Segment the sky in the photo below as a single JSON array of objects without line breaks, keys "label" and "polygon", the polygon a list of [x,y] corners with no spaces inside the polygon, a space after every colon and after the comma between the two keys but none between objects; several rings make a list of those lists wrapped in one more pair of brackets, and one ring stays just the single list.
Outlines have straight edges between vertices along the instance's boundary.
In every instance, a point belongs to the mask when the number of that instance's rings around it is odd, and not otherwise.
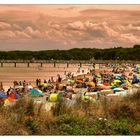
[{"label": "sky", "polygon": [[134,44],[140,44],[140,5],[47,5],[0,5],[0,50],[31,50],[35,51],[42,50],[61,49],[82,48],[101,48],[124,47],[133,47]]}]

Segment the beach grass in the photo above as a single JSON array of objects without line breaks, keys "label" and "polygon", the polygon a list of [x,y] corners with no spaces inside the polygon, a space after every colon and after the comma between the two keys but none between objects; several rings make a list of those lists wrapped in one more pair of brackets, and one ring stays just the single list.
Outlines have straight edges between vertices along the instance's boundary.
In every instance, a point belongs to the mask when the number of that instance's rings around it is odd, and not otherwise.
[{"label": "beach grass", "polygon": [[[45,111],[42,104],[34,104],[32,98],[26,96],[18,100],[14,106],[8,107],[0,107],[0,120],[1,125],[0,130],[0,135],[139,135],[140,129],[140,108],[139,110],[140,101],[139,97],[140,91],[132,95],[127,98],[116,99],[115,101],[107,98],[103,98],[98,100],[94,103],[89,101],[84,101],[80,98],[76,99],[76,104],[68,106],[64,99],[58,102],[52,107],[50,111]],[[129,98],[129,103],[128,101]]]}]

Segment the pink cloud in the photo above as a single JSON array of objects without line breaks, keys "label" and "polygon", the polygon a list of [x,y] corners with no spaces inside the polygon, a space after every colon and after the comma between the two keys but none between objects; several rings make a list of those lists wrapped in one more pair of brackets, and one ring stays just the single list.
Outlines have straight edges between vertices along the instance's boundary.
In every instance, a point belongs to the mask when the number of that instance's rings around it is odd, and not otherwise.
[{"label": "pink cloud", "polygon": [[7,30],[11,28],[11,25],[7,23],[4,22],[0,22],[0,30],[4,30],[5,28]]},{"label": "pink cloud", "polygon": [[82,22],[80,21],[75,21],[72,23],[68,23],[68,26],[67,27],[72,30],[83,30],[84,28],[84,26]]},{"label": "pink cloud", "polygon": [[0,39],[11,39],[16,37],[15,33],[11,31],[7,30],[3,31],[0,31]]},{"label": "pink cloud", "polygon": [[[139,43],[140,41],[139,33],[140,29],[139,14],[139,10],[135,11],[125,10],[117,10],[111,9],[113,10],[101,9],[95,9],[94,6],[89,8],[85,6],[76,6],[76,8],[68,6],[52,7],[54,6],[28,6],[24,5],[23,7],[21,6],[16,9],[16,7],[10,8],[8,10],[4,9],[0,9],[0,40],[4,40],[12,39],[15,41],[16,39],[20,40],[25,39],[25,43],[27,41],[34,42],[34,40],[40,40],[40,44],[46,44],[46,46],[48,41],[52,45],[60,44],[60,46],[66,45],[68,47],[76,47],[74,46],[82,47],[109,46],[109,47],[117,44],[130,46],[133,43]],[[24,45],[23,41],[20,45]]]},{"label": "pink cloud", "polygon": [[16,37],[20,39],[30,39],[31,37],[31,36],[23,32],[17,31],[15,31]]},{"label": "pink cloud", "polygon": [[42,36],[40,32],[41,31],[36,30],[33,30],[32,27],[28,26],[24,31],[24,33],[28,34],[29,35],[33,38],[41,38]]}]

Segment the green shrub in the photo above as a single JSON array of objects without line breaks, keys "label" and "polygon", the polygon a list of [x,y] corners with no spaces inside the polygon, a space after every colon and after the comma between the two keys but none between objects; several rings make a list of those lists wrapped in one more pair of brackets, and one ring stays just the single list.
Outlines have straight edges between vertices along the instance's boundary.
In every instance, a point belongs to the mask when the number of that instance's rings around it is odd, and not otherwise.
[{"label": "green shrub", "polygon": [[109,111],[109,115],[115,119],[119,119],[123,118],[124,119],[129,118],[130,119],[134,119],[134,110],[127,104],[121,104],[117,106],[112,106],[110,110]]},{"label": "green shrub", "polygon": [[111,133],[114,135],[131,135],[132,132],[130,128],[129,127],[130,124],[129,124],[128,120],[117,120],[113,122],[112,125],[113,125],[112,128],[113,132]]},{"label": "green shrub", "polygon": [[140,124],[137,124],[134,128],[135,134],[138,135],[140,134]]},{"label": "green shrub", "polygon": [[28,118],[25,122],[25,126],[30,130],[31,134],[36,134],[38,130],[38,128],[37,130],[38,126],[35,120],[34,120],[30,118]]}]

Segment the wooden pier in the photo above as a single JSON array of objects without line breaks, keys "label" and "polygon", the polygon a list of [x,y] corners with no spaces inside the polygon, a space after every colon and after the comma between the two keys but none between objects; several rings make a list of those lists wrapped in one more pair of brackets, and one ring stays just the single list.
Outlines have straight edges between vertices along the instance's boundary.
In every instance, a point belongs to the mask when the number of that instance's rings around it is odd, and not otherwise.
[{"label": "wooden pier", "polygon": [[13,66],[16,67],[17,67],[17,63],[22,63],[27,64],[27,67],[30,67],[30,64],[35,63],[40,65],[40,67],[43,67],[43,64],[51,64],[49,63],[53,64],[54,67],[56,67],[56,64],[66,64],[67,67],[69,67],[69,64],[79,64],[81,68],[83,64],[90,64],[94,66],[96,65],[94,64],[140,64],[140,61],[136,61],[126,60],[128,61],[122,60],[0,60],[0,66],[3,67],[4,67],[4,64],[7,63],[13,63]]}]

